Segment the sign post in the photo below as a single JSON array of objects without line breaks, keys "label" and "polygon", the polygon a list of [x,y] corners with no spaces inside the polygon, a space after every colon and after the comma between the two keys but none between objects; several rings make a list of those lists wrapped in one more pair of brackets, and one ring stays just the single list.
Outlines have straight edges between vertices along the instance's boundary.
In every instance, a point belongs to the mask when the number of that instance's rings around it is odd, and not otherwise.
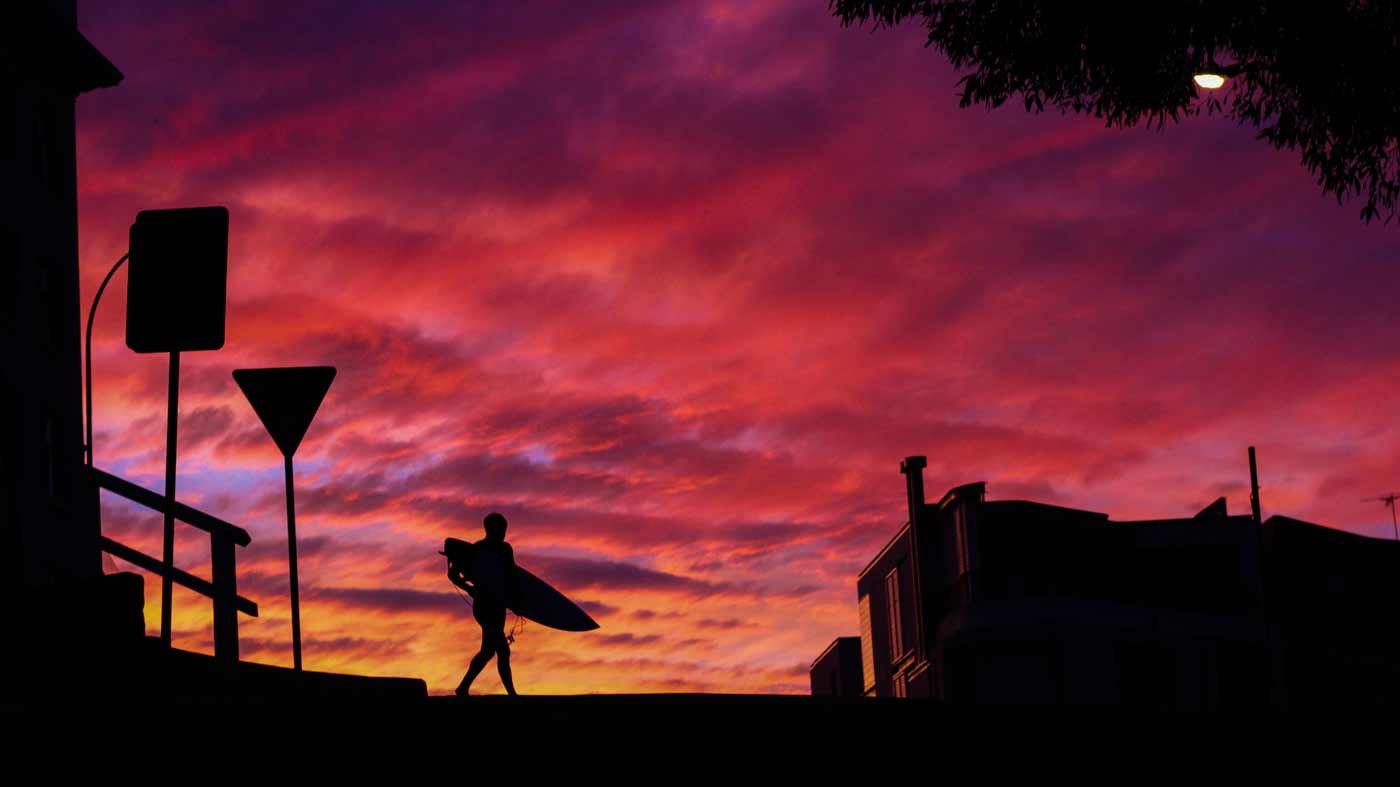
[{"label": "sign post", "polygon": [[234,378],[284,457],[288,535],[289,573],[293,636],[294,669],[300,671],[302,667],[295,520],[293,473],[293,457],[336,374],[334,366],[242,369],[233,371]]},{"label": "sign post", "polygon": [[179,369],[180,352],[221,349],[225,341],[228,211],[223,206],[141,211],[130,229],[126,343],[136,353],[169,353],[169,367],[162,568],[161,642],[170,646],[176,484]]}]

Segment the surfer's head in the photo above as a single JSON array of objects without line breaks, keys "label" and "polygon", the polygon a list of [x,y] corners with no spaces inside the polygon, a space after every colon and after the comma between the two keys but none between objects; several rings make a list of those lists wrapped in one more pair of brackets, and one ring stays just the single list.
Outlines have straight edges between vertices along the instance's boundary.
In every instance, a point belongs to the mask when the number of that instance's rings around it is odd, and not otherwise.
[{"label": "surfer's head", "polygon": [[483,525],[488,538],[495,540],[504,540],[507,527],[507,520],[503,515],[497,512],[492,512],[485,517],[483,521]]}]

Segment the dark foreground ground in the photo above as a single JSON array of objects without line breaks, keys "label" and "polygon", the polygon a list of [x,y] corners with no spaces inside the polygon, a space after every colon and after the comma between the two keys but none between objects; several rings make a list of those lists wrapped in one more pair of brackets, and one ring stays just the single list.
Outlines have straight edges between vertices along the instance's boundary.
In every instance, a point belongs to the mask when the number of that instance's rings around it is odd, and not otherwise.
[{"label": "dark foreground ground", "polygon": [[[1254,765],[1297,754],[1330,756],[1393,749],[1393,715],[1339,712],[1320,716],[1294,713],[1172,714],[1112,707],[963,707],[930,701],[799,696],[707,694],[429,697],[422,680],[335,675],[239,663],[227,666],[206,656],[163,649],[149,641],[122,659],[91,665],[69,656],[27,666],[0,697],[0,748],[14,763],[34,759],[50,767],[80,764],[101,746],[119,749],[138,772],[165,762],[194,763],[202,774],[264,762],[294,763],[321,782],[331,771],[373,781],[362,769],[393,766],[407,782],[406,773],[452,773],[451,782],[470,782],[561,770],[591,784],[594,774],[630,773],[630,781],[720,773],[723,781],[747,781],[759,772],[793,781],[886,780],[900,773],[1011,772],[1059,778],[1093,770],[1133,781],[1192,763],[1211,762],[1210,772],[1224,776],[1215,763],[1235,762],[1242,777],[1257,776]],[[46,751],[56,741],[65,744],[67,755]]]}]

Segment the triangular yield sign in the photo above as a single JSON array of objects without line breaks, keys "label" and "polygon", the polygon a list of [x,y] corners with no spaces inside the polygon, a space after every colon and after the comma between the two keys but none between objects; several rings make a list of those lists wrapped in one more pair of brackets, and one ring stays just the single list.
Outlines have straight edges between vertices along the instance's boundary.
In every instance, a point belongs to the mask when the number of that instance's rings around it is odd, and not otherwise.
[{"label": "triangular yield sign", "polygon": [[246,369],[233,370],[233,377],[283,454],[289,458],[294,455],[335,376],[336,368],[328,366]]}]

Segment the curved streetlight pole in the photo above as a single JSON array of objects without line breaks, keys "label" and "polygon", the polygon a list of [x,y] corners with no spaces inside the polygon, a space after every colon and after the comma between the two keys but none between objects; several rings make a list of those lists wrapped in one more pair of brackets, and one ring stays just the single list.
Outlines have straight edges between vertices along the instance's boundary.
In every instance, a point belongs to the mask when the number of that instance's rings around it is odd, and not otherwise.
[{"label": "curved streetlight pole", "polygon": [[105,290],[113,276],[129,256],[129,252],[122,255],[103,280],[96,293],[89,312],[86,328],[85,349],[85,450],[86,464],[93,468],[93,406],[92,383],[92,331],[96,311]]}]

